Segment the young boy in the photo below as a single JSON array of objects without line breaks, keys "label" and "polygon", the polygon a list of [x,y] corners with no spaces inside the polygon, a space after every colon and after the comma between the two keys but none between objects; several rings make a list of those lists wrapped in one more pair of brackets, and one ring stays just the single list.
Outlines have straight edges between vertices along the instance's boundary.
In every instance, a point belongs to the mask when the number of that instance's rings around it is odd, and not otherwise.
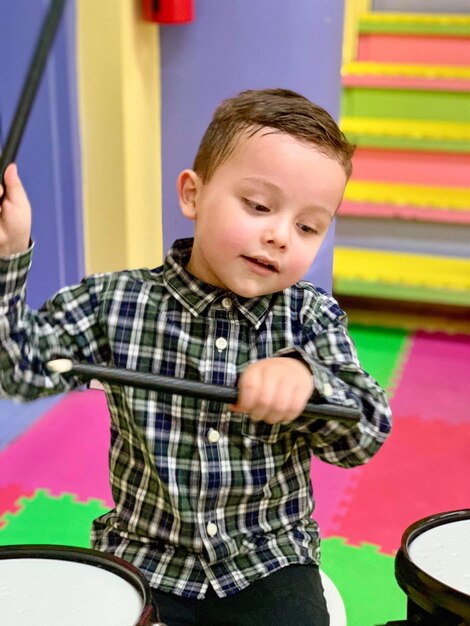
[{"label": "young boy", "polygon": [[[161,267],[90,276],[77,286],[62,289],[37,312],[24,305],[25,284],[31,256],[29,204],[13,165],[5,172],[5,192],[0,220],[0,394],[24,401],[69,389],[81,382],[47,371],[46,362],[59,355],[80,361],[239,387],[236,406],[104,383],[111,417],[110,476],[116,507],[93,523],[92,546],[132,561],[149,578],[162,620],[168,624],[241,625],[325,625],[329,621],[319,575],[319,529],[312,517],[314,503],[310,481],[311,454],[346,468],[365,463],[377,452],[390,430],[391,418],[386,394],[360,366],[342,311],[328,294],[301,279],[313,262],[341,200],[351,169],[352,148],[327,112],[294,92],[277,89],[245,92],[220,104],[203,138],[193,166],[179,174],[177,186],[181,210],[194,224],[194,239],[176,241]],[[318,401],[361,409],[361,421],[356,425],[307,418],[301,414],[312,394]]]}]

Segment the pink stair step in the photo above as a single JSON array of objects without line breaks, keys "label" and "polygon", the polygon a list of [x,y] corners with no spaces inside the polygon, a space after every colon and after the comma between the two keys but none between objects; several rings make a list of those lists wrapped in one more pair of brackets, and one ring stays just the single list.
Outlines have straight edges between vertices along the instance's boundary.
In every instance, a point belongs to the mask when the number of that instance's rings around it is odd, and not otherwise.
[{"label": "pink stair step", "polygon": [[358,61],[368,61],[418,64],[461,65],[470,65],[470,38],[466,37],[418,36],[383,34],[361,34],[358,43]]},{"label": "pink stair step", "polygon": [[457,153],[422,151],[379,149],[362,147],[358,146],[353,158],[353,180],[368,180],[415,184],[446,186],[468,187],[470,179],[470,153]]},{"label": "pink stair step", "polygon": [[431,78],[419,76],[394,76],[372,75],[357,75],[353,74],[342,77],[342,84],[343,88],[371,88],[382,89],[442,91],[447,91],[470,92],[470,80],[458,78],[440,78],[442,77]]},{"label": "pink stair step", "polygon": [[355,202],[343,200],[338,215],[351,217],[364,218],[395,219],[431,222],[439,222],[449,224],[457,224],[470,225],[470,206],[468,211],[440,210],[431,208],[361,202]]}]

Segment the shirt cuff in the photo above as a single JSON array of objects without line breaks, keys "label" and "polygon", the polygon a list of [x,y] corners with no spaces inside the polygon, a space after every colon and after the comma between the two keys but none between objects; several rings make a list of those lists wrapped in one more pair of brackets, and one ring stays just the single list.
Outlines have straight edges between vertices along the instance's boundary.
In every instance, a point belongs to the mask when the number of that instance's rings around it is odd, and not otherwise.
[{"label": "shirt cuff", "polygon": [[[360,400],[353,394],[348,385],[327,368],[314,359],[300,348],[290,347],[279,351],[275,356],[295,358],[302,361],[311,370],[314,381],[314,392],[311,402],[361,409]],[[315,435],[324,444],[330,443],[358,428],[358,424],[347,424],[338,419],[331,419],[306,415],[301,415],[286,426],[288,430],[294,430]]]},{"label": "shirt cuff", "polygon": [[29,248],[25,251],[6,257],[0,257],[0,303],[4,304],[19,294],[24,290],[28,273],[31,266],[34,243],[31,242]]},{"label": "shirt cuff", "polygon": [[344,406],[358,406],[358,403],[352,398],[347,385],[326,367],[313,358],[300,348],[293,347],[283,349],[276,353],[276,356],[293,358],[302,361],[311,371],[314,381],[314,400],[320,399],[321,401]]}]

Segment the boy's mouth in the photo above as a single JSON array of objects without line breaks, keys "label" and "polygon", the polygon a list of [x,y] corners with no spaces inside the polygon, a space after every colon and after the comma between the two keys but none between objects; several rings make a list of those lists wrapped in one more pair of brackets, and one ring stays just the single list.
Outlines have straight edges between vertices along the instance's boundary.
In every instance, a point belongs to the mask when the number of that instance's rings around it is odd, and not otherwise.
[{"label": "boy's mouth", "polygon": [[263,269],[272,272],[279,273],[279,267],[276,262],[264,257],[249,257],[242,254],[242,258],[261,269]]}]

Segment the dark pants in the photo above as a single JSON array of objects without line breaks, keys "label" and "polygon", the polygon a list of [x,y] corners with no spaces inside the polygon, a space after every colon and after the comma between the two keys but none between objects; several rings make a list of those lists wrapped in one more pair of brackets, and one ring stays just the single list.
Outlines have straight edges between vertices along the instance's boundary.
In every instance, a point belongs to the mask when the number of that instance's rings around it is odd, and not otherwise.
[{"label": "dark pants", "polygon": [[313,565],[291,565],[256,581],[247,588],[228,598],[219,598],[210,586],[205,598],[201,600],[189,599],[153,590],[154,601],[159,610],[160,620],[168,626],[280,626],[329,626],[329,618],[323,593],[323,589],[318,567]]}]

